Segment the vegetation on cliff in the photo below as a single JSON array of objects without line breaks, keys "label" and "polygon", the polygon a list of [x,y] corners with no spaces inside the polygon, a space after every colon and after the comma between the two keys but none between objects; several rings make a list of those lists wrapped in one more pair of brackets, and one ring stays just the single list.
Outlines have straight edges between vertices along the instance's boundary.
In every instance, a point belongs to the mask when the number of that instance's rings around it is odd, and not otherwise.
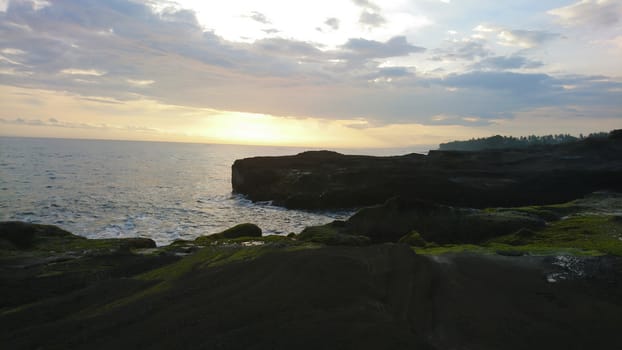
[{"label": "vegetation on cliff", "polygon": [[504,136],[498,135],[482,138],[474,138],[464,141],[453,141],[439,144],[439,150],[448,151],[448,150],[457,151],[475,151],[499,149],[518,149],[536,146],[553,145],[575,142],[589,138],[605,138],[609,136],[609,133],[603,132],[589,134],[586,138],[582,134],[577,137],[567,134],[547,135],[541,136],[533,135],[517,137],[511,136]]}]

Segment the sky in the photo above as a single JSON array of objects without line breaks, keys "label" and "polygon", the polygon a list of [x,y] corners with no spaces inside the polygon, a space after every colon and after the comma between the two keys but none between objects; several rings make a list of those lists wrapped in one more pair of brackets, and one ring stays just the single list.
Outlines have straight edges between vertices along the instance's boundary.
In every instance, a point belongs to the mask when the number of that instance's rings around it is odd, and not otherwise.
[{"label": "sky", "polygon": [[510,1],[482,0],[326,0],[304,1],[270,0],[257,1],[121,0],[0,0],[0,135],[15,136],[145,140],[325,147],[409,147],[498,134],[518,136],[566,133],[575,134],[622,129],[622,0],[532,0]]}]

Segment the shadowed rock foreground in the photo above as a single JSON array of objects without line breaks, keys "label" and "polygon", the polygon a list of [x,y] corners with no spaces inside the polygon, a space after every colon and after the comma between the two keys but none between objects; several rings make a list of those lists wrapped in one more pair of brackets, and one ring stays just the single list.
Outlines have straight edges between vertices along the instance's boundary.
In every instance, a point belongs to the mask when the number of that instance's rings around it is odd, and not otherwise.
[{"label": "shadowed rock foreground", "polygon": [[[188,241],[161,248],[128,247],[115,240],[87,240],[62,234],[65,243],[59,244],[57,227],[35,225],[34,244],[26,248],[8,247],[1,256],[2,296],[15,295],[14,299],[4,299],[0,315],[0,345],[5,349],[131,348],[286,349],[614,349],[622,347],[622,334],[617,330],[622,321],[622,261],[616,257],[577,257],[561,263],[557,257],[508,257],[493,255],[450,254],[434,257],[418,256],[406,245],[386,244],[363,247],[326,247],[297,241],[283,237],[255,246],[246,246],[243,241],[216,241],[202,247]],[[53,262],[36,263],[53,256],[66,256]],[[2,240],[7,241],[8,228],[2,225]],[[42,241],[55,246],[55,252],[51,254]],[[17,296],[34,287],[34,295]]]}]

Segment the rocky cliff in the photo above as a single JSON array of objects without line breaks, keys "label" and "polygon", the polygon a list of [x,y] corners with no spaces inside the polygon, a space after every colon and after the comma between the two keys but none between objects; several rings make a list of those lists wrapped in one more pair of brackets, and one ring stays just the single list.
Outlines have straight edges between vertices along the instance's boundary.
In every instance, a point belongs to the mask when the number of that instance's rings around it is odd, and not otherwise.
[{"label": "rocky cliff", "polygon": [[246,195],[253,201],[272,201],[276,204],[289,208],[320,209],[351,208],[381,203],[396,195],[448,205],[480,208],[494,206],[510,206],[557,203],[575,199],[597,190],[622,191],[622,141],[615,130],[608,138],[589,139],[561,145],[534,147],[518,150],[496,150],[472,152],[448,151],[430,151],[428,155],[413,154],[389,157],[356,156],[327,151],[306,152],[293,156],[249,158],[235,161],[232,167],[232,184],[234,192]]}]

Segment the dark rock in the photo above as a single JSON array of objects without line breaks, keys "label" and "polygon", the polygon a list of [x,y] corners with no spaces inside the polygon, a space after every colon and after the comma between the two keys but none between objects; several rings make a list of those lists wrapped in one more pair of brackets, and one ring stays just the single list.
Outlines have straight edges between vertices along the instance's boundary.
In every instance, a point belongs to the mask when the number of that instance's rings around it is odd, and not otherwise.
[{"label": "dark rock", "polygon": [[14,221],[8,222],[0,222],[0,239],[8,242],[19,249],[26,249],[31,248],[35,245],[37,238],[48,237],[61,237],[65,238],[72,237],[77,237],[68,232],[61,229],[55,226],[49,225],[43,225]]},{"label": "dark rock", "polygon": [[[587,278],[573,278],[553,283],[547,282],[546,273],[557,268],[540,257],[479,256],[466,254],[431,257],[420,256],[404,245],[385,244],[365,247],[328,247],[290,251],[272,251],[252,259],[211,266],[204,260],[241,251],[233,248],[203,248],[201,258],[188,256],[175,265],[154,271],[156,280],[142,278],[110,278],[28,305],[3,310],[0,314],[0,343],[6,349],[133,349],[138,348],[161,349],[181,348],[196,349],[434,349],[622,349],[622,334],[618,331],[622,320],[622,286],[610,281],[621,281],[620,257],[596,257],[593,262],[581,260],[575,265],[587,270]],[[162,284],[158,279],[174,271],[175,277]],[[6,289],[8,285],[1,283],[0,290]]]},{"label": "dark rock", "polygon": [[127,248],[130,249],[142,249],[155,248],[156,244],[154,240],[147,238],[137,237],[135,238],[127,238],[121,239],[122,245]]},{"label": "dark rock", "polygon": [[478,243],[497,236],[513,233],[521,229],[535,229],[544,227],[545,222],[538,217],[525,213],[508,211],[504,212],[497,212],[447,206],[423,201],[396,197],[379,206],[365,208],[360,210],[347,221],[342,231],[367,236],[374,242],[396,242],[405,235],[409,234],[414,230],[418,232],[425,241],[444,244],[451,243]]},{"label": "dark rock", "polygon": [[428,155],[411,154],[402,156],[386,157],[354,156],[325,151],[302,153],[294,156],[272,157],[259,157],[236,160],[232,167],[232,184],[234,192],[244,194],[254,201],[272,201],[276,204],[291,208],[320,209],[353,208],[379,204],[396,195],[453,206],[482,208],[489,207],[509,207],[536,204],[549,204],[566,202],[601,189],[622,191],[622,139],[616,136],[619,132],[614,130],[609,138],[589,138],[582,141],[567,144],[533,147],[517,150],[495,150],[471,152],[451,151],[430,151]]},{"label": "dark rock", "polygon": [[608,137],[611,139],[621,140],[622,138],[622,129],[617,129],[610,132]]},{"label": "dark rock", "polygon": [[198,237],[195,242],[200,244],[220,239],[232,239],[244,237],[262,237],[262,230],[257,225],[250,223],[242,223],[244,224],[239,224],[219,233],[205,236]]},{"label": "dark rock", "polygon": [[230,238],[228,239],[243,237],[262,237],[262,230],[257,225],[250,223],[242,223],[244,224],[239,224],[224,231],[221,234],[223,238]]},{"label": "dark rock", "polygon": [[522,251],[512,250],[498,250],[496,253],[499,255],[505,256],[514,257],[524,256],[526,253]]},{"label": "dark rock", "polygon": [[369,237],[360,235],[346,233],[341,229],[344,227],[344,223],[336,220],[335,222],[320,226],[313,226],[305,228],[297,237],[297,239],[303,241],[319,243],[327,245],[335,245],[358,246],[369,245],[371,242]]}]

